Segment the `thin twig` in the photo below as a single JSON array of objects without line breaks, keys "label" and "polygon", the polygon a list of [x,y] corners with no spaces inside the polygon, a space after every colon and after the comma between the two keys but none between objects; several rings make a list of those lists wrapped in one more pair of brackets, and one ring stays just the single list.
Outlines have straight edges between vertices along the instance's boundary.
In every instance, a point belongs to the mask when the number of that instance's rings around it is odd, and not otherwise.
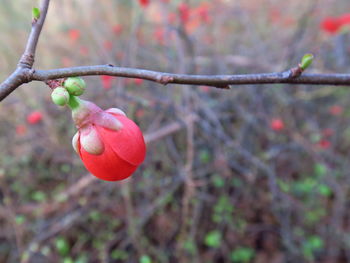
[{"label": "thin twig", "polygon": [[42,28],[44,24],[50,2],[50,0],[44,0],[41,2],[40,11],[40,16],[38,20],[33,19],[32,24],[32,29],[27,42],[25,50],[19,62],[18,67],[25,68],[32,68],[34,61],[36,49]]}]

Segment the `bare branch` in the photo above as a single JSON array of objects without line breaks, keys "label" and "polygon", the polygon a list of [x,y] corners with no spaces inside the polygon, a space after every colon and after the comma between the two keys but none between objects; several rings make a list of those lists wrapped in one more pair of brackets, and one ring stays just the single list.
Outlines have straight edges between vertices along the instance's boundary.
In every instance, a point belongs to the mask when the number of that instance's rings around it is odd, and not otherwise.
[{"label": "bare branch", "polygon": [[23,79],[24,74],[22,69],[18,69],[12,73],[0,86],[0,102],[18,87],[24,83],[25,83],[24,78]]},{"label": "bare branch", "polygon": [[25,50],[19,62],[18,67],[25,68],[32,68],[34,61],[37,44],[40,36],[41,31],[45,21],[50,1],[51,0],[43,0],[41,3],[40,12],[40,16],[38,20],[33,20],[32,25],[32,29],[27,42]]},{"label": "bare branch", "polygon": [[248,74],[240,75],[191,75],[167,73],[162,72],[131,68],[119,67],[108,65],[97,65],[95,66],[88,66],[65,68],[49,70],[38,70],[33,73],[32,80],[45,81],[51,79],[63,78],[73,76],[102,75],[107,75],[131,78],[139,78],[157,82],[165,85],[172,83],[177,84],[200,85],[215,86],[213,87],[222,88],[231,85],[262,84],[275,84],[279,83],[300,84],[325,85],[350,85],[350,74],[304,74],[300,76],[295,76],[295,68],[283,72],[275,73]]}]

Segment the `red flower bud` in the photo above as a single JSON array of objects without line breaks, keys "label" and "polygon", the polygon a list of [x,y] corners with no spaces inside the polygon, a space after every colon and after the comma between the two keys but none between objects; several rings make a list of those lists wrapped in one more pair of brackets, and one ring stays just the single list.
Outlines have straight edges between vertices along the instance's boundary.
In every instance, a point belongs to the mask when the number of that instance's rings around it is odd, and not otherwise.
[{"label": "red flower bud", "polygon": [[116,181],[125,179],[131,175],[143,161],[145,157],[146,147],[142,133],[139,128],[132,120],[128,119],[122,111],[116,108],[112,108],[104,111],[91,102],[80,100],[76,98],[78,106],[72,109],[72,115],[78,130],[72,141],[74,148],[81,158],[86,168],[95,176],[103,180],[110,181]]}]

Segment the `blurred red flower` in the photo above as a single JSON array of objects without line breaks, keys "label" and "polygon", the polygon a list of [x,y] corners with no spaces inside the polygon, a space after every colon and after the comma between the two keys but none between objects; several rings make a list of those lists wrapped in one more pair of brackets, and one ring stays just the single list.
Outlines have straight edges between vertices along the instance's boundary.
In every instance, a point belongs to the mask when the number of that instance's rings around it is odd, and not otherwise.
[{"label": "blurred red flower", "polygon": [[25,125],[17,125],[16,128],[16,134],[19,135],[24,135],[27,131],[27,129]]},{"label": "blurred red flower", "polygon": [[178,10],[180,15],[180,19],[183,24],[185,24],[189,21],[190,15],[190,9],[188,5],[186,3],[182,2],[178,7]]},{"label": "blurred red flower", "polygon": [[154,32],[154,34],[153,34],[155,39],[159,45],[164,45],[165,41],[165,33],[163,28],[162,27],[158,27]]},{"label": "blurred red flower", "polygon": [[69,29],[68,35],[69,33],[69,38],[74,42],[76,42],[80,37],[80,30],[76,29],[71,29],[70,31]]},{"label": "blurred red flower", "polygon": [[150,0],[139,0],[139,4],[144,8],[145,8],[150,4]]},{"label": "blurred red flower", "polygon": [[341,26],[341,25],[338,19],[336,18],[331,17],[327,17],[322,21],[321,25],[321,29],[326,32],[332,34],[333,34],[337,33]]},{"label": "blurred red flower", "polygon": [[35,111],[31,112],[31,113],[27,115],[27,122],[32,125],[39,123],[43,118],[43,116],[41,112],[39,111]]},{"label": "blurred red flower", "polygon": [[208,2],[202,2],[195,10],[195,11],[199,17],[201,21],[201,22],[205,23],[209,23],[211,22],[211,18],[209,14],[210,6]]},{"label": "blurred red flower", "polygon": [[87,56],[89,52],[89,51],[88,47],[84,46],[81,46],[80,49],[80,54],[83,56]]},{"label": "blurred red flower", "polygon": [[342,107],[338,105],[334,105],[330,107],[329,110],[329,111],[332,115],[337,116],[341,115],[343,112],[343,107]]},{"label": "blurred red flower", "polygon": [[325,137],[329,137],[333,135],[334,134],[334,130],[330,128],[327,128],[322,131],[322,135]]},{"label": "blurred red flower", "polygon": [[112,29],[113,31],[117,36],[121,34],[123,30],[123,26],[119,24],[115,25],[114,25]]},{"label": "blurred red flower", "polygon": [[330,34],[334,34],[338,33],[343,26],[350,25],[350,13],[346,13],[337,17],[326,17],[321,23],[321,29],[326,32]]},{"label": "blurred red flower", "polygon": [[135,85],[139,85],[138,86],[143,84],[144,80],[143,79],[135,78],[134,81]]},{"label": "blurred red flower", "polygon": [[103,45],[106,50],[110,51],[113,47],[113,43],[111,41],[107,40],[105,41],[104,41]]},{"label": "blurred red flower", "polygon": [[113,76],[105,75],[101,75],[100,78],[102,82],[102,87],[107,90],[112,88],[112,82]]},{"label": "blurred red flower", "polygon": [[275,131],[279,131],[284,130],[285,126],[283,121],[280,119],[274,118],[276,119],[272,119],[270,123],[270,125],[271,129]]},{"label": "blurred red flower", "polygon": [[323,149],[327,149],[330,148],[331,144],[330,141],[326,140],[327,139],[323,139],[318,142],[318,146]]},{"label": "blurred red flower", "polygon": [[176,22],[177,18],[177,17],[176,13],[171,13],[173,12],[169,13],[168,18],[168,23],[170,24],[174,24]]},{"label": "blurred red flower", "polygon": [[348,14],[344,14],[340,16],[339,15],[338,21],[339,19],[339,22],[342,26],[350,24],[350,13],[346,13]]},{"label": "blurred red flower", "polygon": [[210,91],[210,87],[208,86],[199,86],[198,88],[203,92],[208,93]]}]

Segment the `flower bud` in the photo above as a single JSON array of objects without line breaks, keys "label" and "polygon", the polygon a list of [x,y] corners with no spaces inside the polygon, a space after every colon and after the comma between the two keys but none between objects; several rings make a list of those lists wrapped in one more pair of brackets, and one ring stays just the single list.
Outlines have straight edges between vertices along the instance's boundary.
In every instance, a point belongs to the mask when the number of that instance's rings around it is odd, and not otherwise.
[{"label": "flower bud", "polygon": [[85,90],[86,86],[85,82],[82,78],[78,77],[70,77],[65,80],[63,85],[66,88],[70,95],[77,96],[79,96],[83,94]]},{"label": "flower bud", "polygon": [[51,95],[52,100],[55,104],[60,106],[64,106],[68,103],[70,96],[67,90],[63,87],[58,87],[54,89]]},{"label": "flower bud", "polygon": [[68,105],[72,110],[72,117],[78,129],[77,134],[73,137],[72,142],[73,148],[79,155],[87,169],[95,176],[103,180],[110,181],[116,181],[125,179],[130,176],[145,159],[146,147],[142,133],[139,127],[133,121],[126,117],[124,112],[117,108],[111,108],[106,111],[104,111],[92,102],[83,100],[71,95]]},{"label": "flower bud", "polygon": [[301,62],[300,66],[302,69],[303,70],[304,70],[310,66],[313,61],[314,57],[312,54],[305,54],[302,59]]}]

